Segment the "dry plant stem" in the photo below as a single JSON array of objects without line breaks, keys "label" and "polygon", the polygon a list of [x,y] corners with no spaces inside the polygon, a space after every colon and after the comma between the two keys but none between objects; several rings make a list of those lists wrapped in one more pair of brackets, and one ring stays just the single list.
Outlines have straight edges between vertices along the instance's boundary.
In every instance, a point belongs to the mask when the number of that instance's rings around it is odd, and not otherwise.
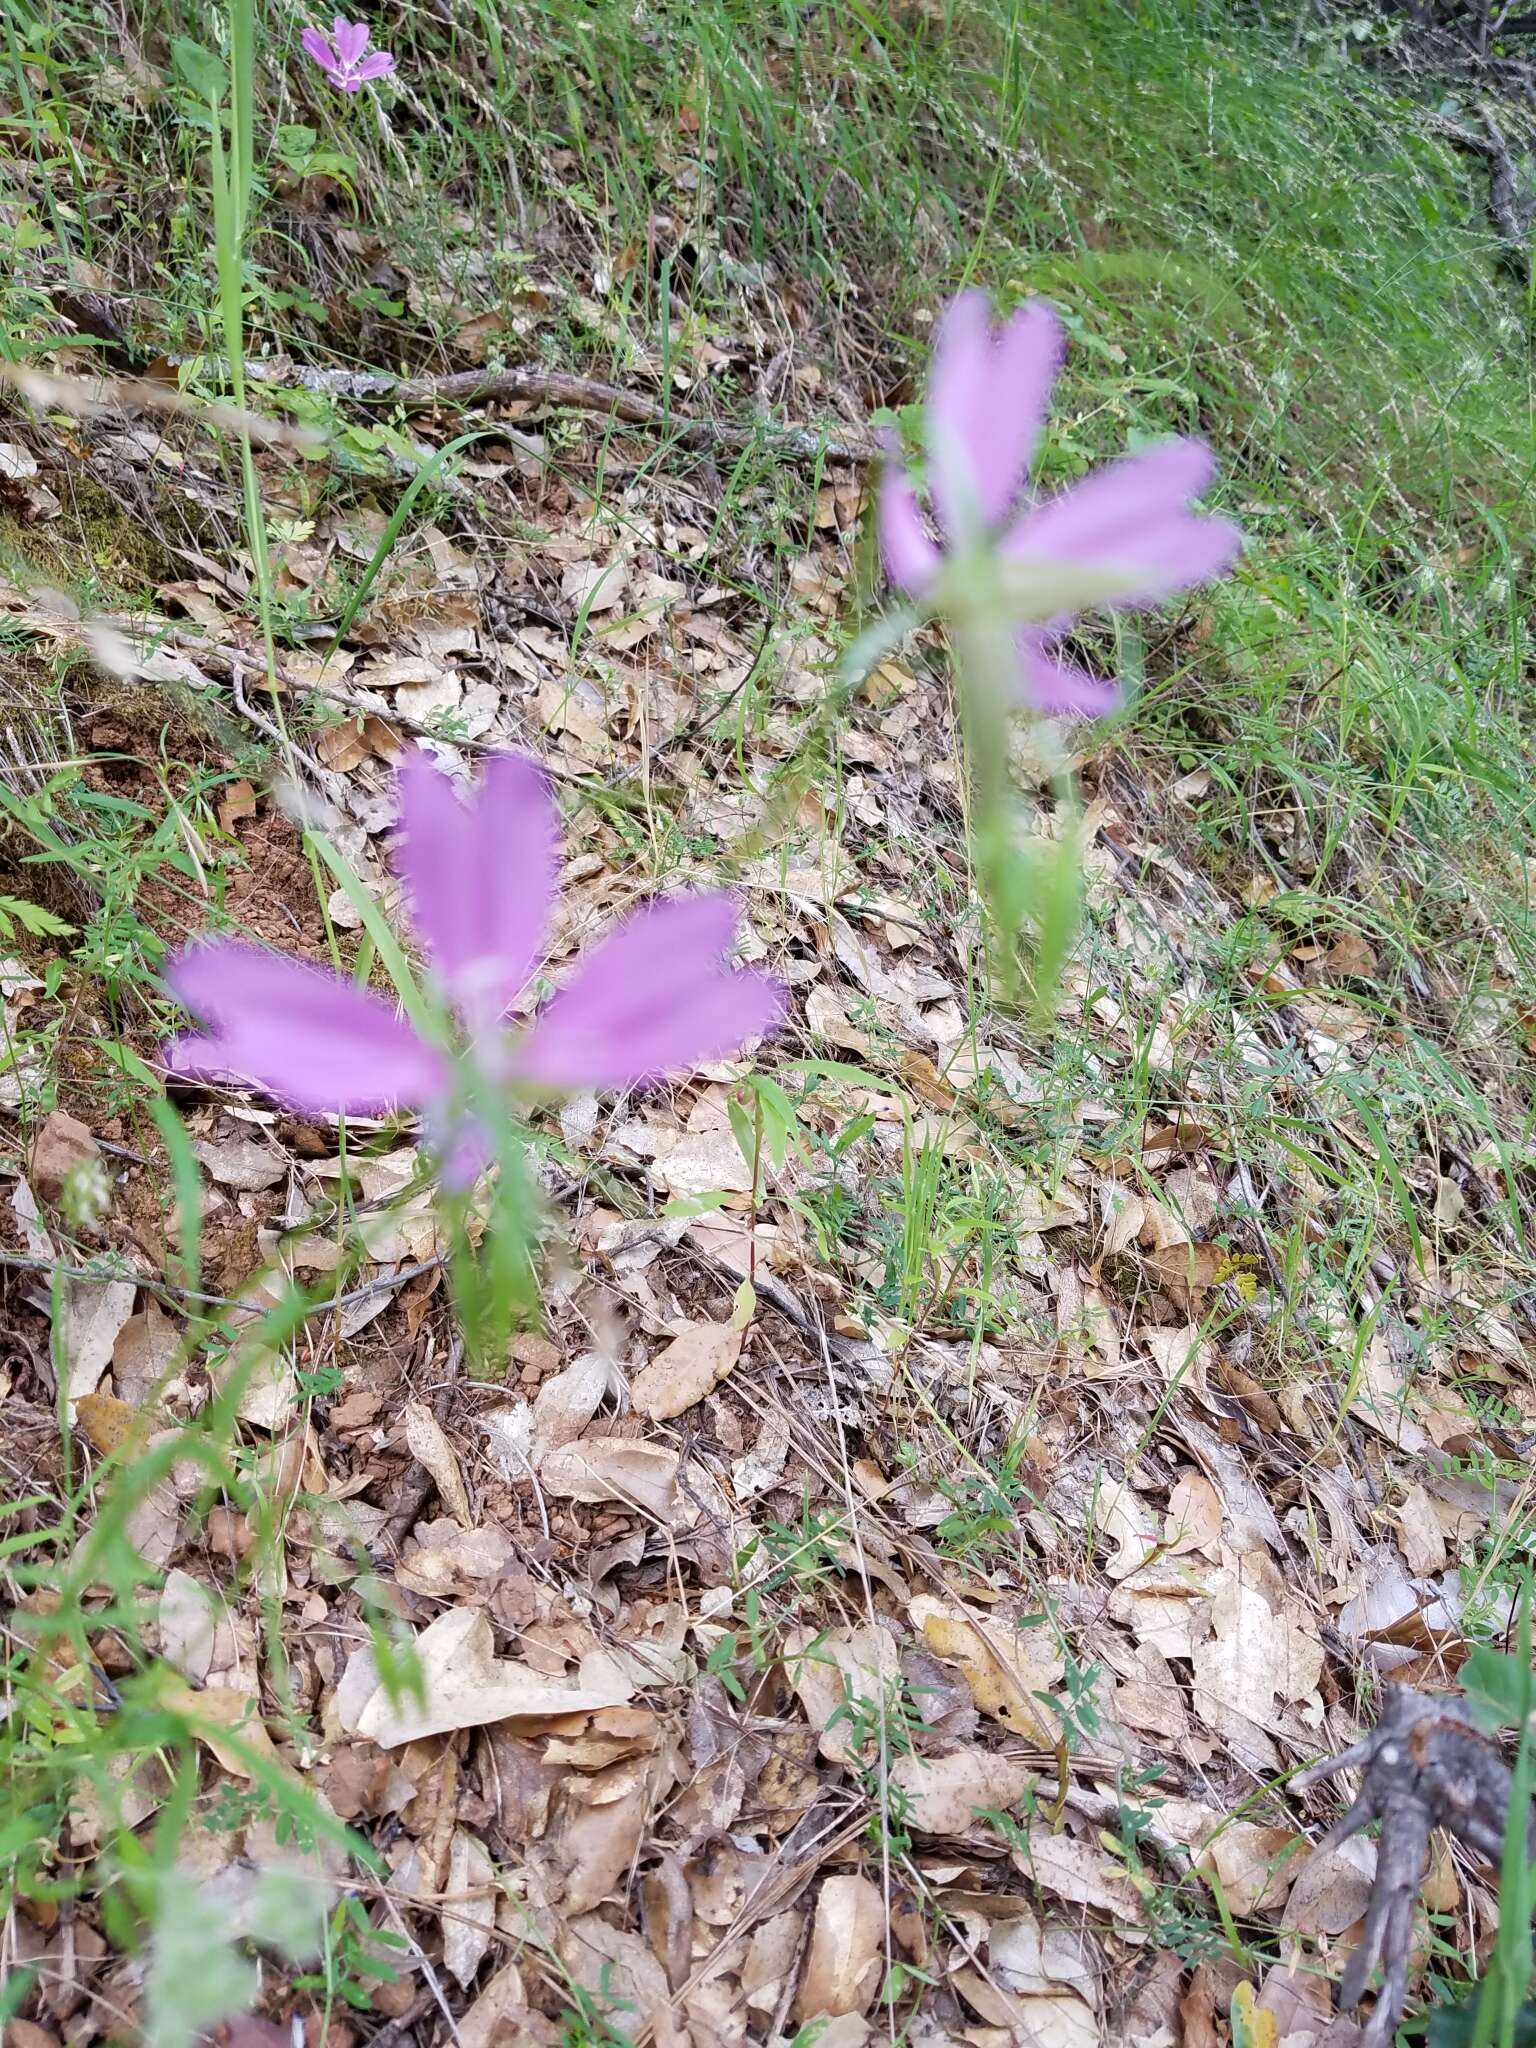
[{"label": "dry plant stem", "polygon": [[324,451],[324,444],[313,432],[253,413],[247,408],[223,402],[198,400],[174,386],[143,377],[55,376],[27,366],[0,361],[0,384],[10,384],[41,411],[59,411],[81,419],[145,411],[185,418],[210,429],[233,434],[247,434],[256,445],[286,448],[299,455],[314,457]]},{"label": "dry plant stem", "polygon": [[[1380,1966],[1384,1980],[1374,2009],[1362,2032],[1362,2048],[1389,2048],[1406,2007],[1414,1910],[1427,1865],[1431,1832],[1441,1826],[1494,1867],[1501,1859],[1513,1778],[1495,1743],[1480,1731],[1463,1701],[1388,1685],[1378,1725],[1366,1739],[1292,1779],[1292,1790],[1305,1790],[1354,1767],[1362,1771],[1361,1787],[1352,1805],[1319,1846],[1338,1844],[1378,1819],[1381,1823],[1378,1863],[1362,1940],[1346,1967],[1338,1992],[1341,2010],[1357,2009],[1373,1971]],[[1528,1825],[1528,1854],[1536,1855],[1536,1817]]]},{"label": "dry plant stem", "polygon": [[403,379],[371,372],[312,371],[251,365],[247,374],[294,383],[312,391],[368,402],[389,402],[414,412],[452,405],[477,406],[524,400],[607,414],[627,424],[657,428],[668,433],[676,446],[705,450],[741,450],[761,443],[784,455],[861,465],[875,461],[880,450],[866,437],[843,439],[823,431],[785,426],[765,419],[751,425],[680,415],[645,395],[574,374],[530,365]]}]

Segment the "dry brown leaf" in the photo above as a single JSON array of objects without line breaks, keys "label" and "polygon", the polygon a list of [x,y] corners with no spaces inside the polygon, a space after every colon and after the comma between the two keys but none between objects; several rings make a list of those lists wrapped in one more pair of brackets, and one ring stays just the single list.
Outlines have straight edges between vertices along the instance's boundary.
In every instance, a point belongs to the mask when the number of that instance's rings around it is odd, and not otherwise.
[{"label": "dry brown leaf", "polygon": [[549,1452],[539,1465],[539,1476],[546,1490],[555,1496],[591,1503],[618,1501],[666,1523],[673,1515],[680,1458],[676,1452],[626,1437],[584,1438]]},{"label": "dry brown leaf", "polygon": [[1230,1267],[1232,1257],[1218,1242],[1173,1245],[1144,1253],[1145,1263],[1155,1282],[1182,1311],[1199,1313],[1204,1297]]},{"label": "dry brown leaf", "polygon": [[661,1964],[641,1935],[615,1927],[595,1912],[575,1917],[561,1926],[557,1951],[571,1977],[598,2002],[599,2010],[616,2009],[621,2025],[627,2014],[642,2014],[651,2027],[658,2048],[681,2048],[682,2034],[670,2003],[667,1981]]},{"label": "dry brown leaf", "polygon": [[1211,1613],[1214,1635],[1193,1651],[1194,1705],[1204,1721],[1256,1768],[1272,1769],[1278,1754],[1265,1728],[1275,1719],[1277,1701],[1303,1700],[1316,1687],[1323,1668],[1323,1650],[1311,1620],[1300,1607],[1265,1554],[1253,1551],[1238,1559],[1214,1590]]},{"label": "dry brown leaf", "polygon": [[358,1649],[350,1658],[333,1703],[337,1723],[345,1733],[366,1736],[385,1748],[393,1748],[434,1734],[510,1720],[537,1721],[625,1704],[630,1690],[610,1668],[597,1683],[570,1682],[542,1676],[523,1663],[495,1658],[491,1624],[482,1612],[455,1607],[440,1615],[415,1642],[415,1658],[423,1680],[425,1701],[404,1695],[391,1702],[370,1649]]},{"label": "dry brown leaf", "polygon": [[483,1843],[461,1826],[453,1832],[441,1916],[444,1965],[460,1985],[466,1988],[476,1975],[494,1936],[496,1908],[495,1870]]},{"label": "dry brown leaf", "polygon": [[623,1384],[611,1359],[595,1349],[581,1354],[565,1369],[544,1380],[532,1404],[531,1437],[527,1452],[536,1466],[547,1454],[580,1437],[607,1395]]},{"label": "dry brown leaf", "polygon": [[1055,2048],[1099,2048],[1101,2038],[1096,2012],[1098,1992],[1097,1973],[1080,1932],[1051,1919],[1041,1923],[1028,1913],[996,1923],[989,1929],[985,1975],[979,1968],[964,1968],[953,1977],[956,1989],[989,2025],[1005,2030],[1009,2042],[1050,2044]]},{"label": "dry brown leaf", "polygon": [[1299,1865],[1279,1923],[1287,1931],[1311,1936],[1344,1934],[1365,1916],[1377,1866],[1377,1846],[1360,1834],[1348,1839],[1316,1848]]},{"label": "dry brown leaf", "polygon": [[1435,1508],[1422,1484],[1415,1482],[1410,1486],[1396,1515],[1401,1545],[1410,1573],[1420,1577],[1438,1574],[1446,1568],[1448,1556],[1445,1539]]},{"label": "dry brown leaf", "polygon": [[1025,1763],[980,1749],[970,1749],[933,1760],[913,1754],[896,1758],[889,1775],[907,1797],[909,1823],[919,1834],[965,1836],[978,1829],[977,1811],[992,1809],[1007,1811],[1018,1805],[1034,1785],[1037,1773]]},{"label": "dry brown leaf", "polygon": [[568,1914],[587,1912],[610,1898],[637,1856],[652,1806],[653,1768],[648,1759],[630,1759],[585,1779],[568,1780],[560,1824],[552,1834],[550,1846],[558,1867],[565,1875],[563,1906]]},{"label": "dry brown leaf", "polygon": [[1199,1855],[1197,1868],[1215,1872],[1230,1910],[1239,1918],[1281,1906],[1302,1868],[1302,1858],[1294,1852],[1304,1838],[1286,1828],[1239,1821],[1222,1825]]},{"label": "dry brown leaf", "polygon": [[279,1772],[292,1775],[278,1753],[262,1718],[259,1702],[247,1692],[232,1687],[206,1686],[200,1692],[182,1684],[165,1688],[163,1704],[184,1715],[196,1735],[230,1773],[249,1781],[256,1775],[248,1756]]},{"label": "dry brown leaf", "polygon": [[1222,1502],[1215,1488],[1204,1474],[1192,1467],[1181,1473],[1171,1492],[1163,1529],[1163,1542],[1169,1554],[1176,1556],[1200,1552],[1215,1560],[1218,1556],[1223,1520]]},{"label": "dry brown leaf", "polygon": [[38,1130],[27,1154],[27,1177],[36,1194],[45,1202],[58,1203],[68,1176],[77,1169],[100,1161],[102,1156],[96,1140],[88,1126],[67,1112],[56,1110],[49,1113]]},{"label": "dry brown leaf", "polygon": [[727,1324],[690,1322],[675,1336],[673,1341],[634,1376],[631,1391],[633,1404],[640,1412],[657,1421],[673,1419],[703,1399],[732,1371],[741,1353],[744,1332]]},{"label": "dry brown leaf", "polygon": [[1356,933],[1344,932],[1331,946],[1324,957],[1329,974],[1333,979],[1376,979],[1379,973],[1379,963],[1375,951],[1367,941]]},{"label": "dry brown leaf", "polygon": [[979,1710],[1029,1742],[1053,1744],[1058,1731],[1037,1696],[1053,1691],[1061,1682],[1064,1666],[1059,1649],[1045,1630],[1013,1630],[1000,1623],[987,1623],[927,1595],[912,1599],[907,1612],[936,1656],[958,1664]]},{"label": "dry brown leaf", "polygon": [[217,1139],[205,1138],[193,1139],[191,1151],[217,1183],[238,1192],[257,1192],[273,1186],[288,1173],[288,1161],[280,1150],[243,1130],[237,1130],[233,1134]]},{"label": "dry brown leaf", "polygon": [[112,1352],[112,1375],[118,1396],[137,1409],[143,1409],[154,1397],[169,1402],[184,1398],[189,1392],[187,1380],[175,1370],[183,1340],[182,1329],[167,1316],[152,1297],[140,1313],[130,1316],[119,1331]]},{"label": "dry brown leaf", "polygon": [[1139,1340],[1154,1359],[1166,1384],[1191,1393],[1208,1405],[1210,1400],[1208,1376],[1214,1349],[1194,1325],[1149,1327],[1139,1332]]},{"label": "dry brown leaf", "polygon": [[473,1519],[470,1504],[457,1458],[442,1428],[429,1408],[421,1401],[410,1401],[405,1406],[403,1418],[406,1443],[411,1453],[432,1477],[443,1505],[463,1529],[471,1528]]},{"label": "dry brown leaf", "polygon": [[1143,1916],[1140,1898],[1119,1861],[1087,1840],[1037,1826],[1030,1831],[1027,1849],[1016,1853],[1016,1858],[1042,1888],[1072,1903],[1112,1915],[1123,1924],[1138,1924]]},{"label": "dry brown leaf", "polygon": [[64,1281],[59,1349],[61,1353],[71,1416],[84,1396],[95,1392],[110,1364],[118,1336],[131,1316],[136,1292],[135,1282],[124,1280],[103,1281],[74,1279]]},{"label": "dry brown leaf", "polygon": [[885,1630],[869,1627],[853,1630],[791,1630],[785,1639],[784,1668],[819,1742],[820,1753],[830,1761],[849,1762],[859,1754],[855,1728],[846,1711],[850,1700],[882,1700],[899,1674],[899,1653],[893,1639]]},{"label": "dry brown leaf", "polygon": [[883,1968],[887,1917],[883,1893],[868,1879],[859,1875],[826,1877],[818,1894],[810,1944],[793,2009],[801,2023],[823,2016],[865,2012],[879,1986]]},{"label": "dry brown leaf", "polygon": [[195,1684],[202,1684],[210,1671],[217,1631],[217,1619],[212,1592],[185,1572],[174,1568],[167,1572],[156,1615],[161,1658]]},{"label": "dry brown leaf", "polygon": [[458,2021],[456,2029],[458,2048],[501,2048],[502,2043],[522,2038],[513,2024],[516,2015],[527,2011],[526,1993],[520,1967],[515,1961],[497,1972]]}]

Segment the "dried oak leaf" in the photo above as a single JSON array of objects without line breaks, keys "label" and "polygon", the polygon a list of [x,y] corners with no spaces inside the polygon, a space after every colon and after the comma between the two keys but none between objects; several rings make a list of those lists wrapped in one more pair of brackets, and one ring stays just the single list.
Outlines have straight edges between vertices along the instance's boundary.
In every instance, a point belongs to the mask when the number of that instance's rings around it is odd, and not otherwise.
[{"label": "dried oak leaf", "polygon": [[337,1723],[344,1733],[365,1736],[388,1749],[431,1735],[500,1722],[536,1723],[624,1704],[630,1689],[607,1662],[592,1684],[541,1676],[526,1665],[495,1657],[491,1624],[479,1610],[448,1609],[416,1641],[413,1658],[421,1674],[423,1697],[397,1690],[393,1700],[379,1673],[371,1648],[358,1649],[349,1660],[333,1704]]},{"label": "dried oak leaf", "polygon": [[1022,1631],[984,1622],[961,1609],[926,1595],[912,1599],[907,1612],[935,1656],[958,1664],[979,1710],[1029,1742],[1054,1744],[1057,1732],[1038,1698],[1061,1683],[1064,1668],[1060,1654],[1044,1631]]}]

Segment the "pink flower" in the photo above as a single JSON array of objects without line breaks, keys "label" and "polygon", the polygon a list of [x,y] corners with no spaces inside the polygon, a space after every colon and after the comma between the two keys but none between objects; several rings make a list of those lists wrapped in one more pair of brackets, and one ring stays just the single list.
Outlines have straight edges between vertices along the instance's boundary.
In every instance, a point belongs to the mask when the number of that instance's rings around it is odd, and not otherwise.
[{"label": "pink flower", "polygon": [[[558,874],[558,809],[536,762],[510,753],[492,758],[479,786],[464,803],[424,749],[415,751],[400,774],[402,825],[396,861],[437,985],[463,1028],[476,1071],[487,1081],[541,1089],[622,1088],[729,1053],[781,1019],[784,991],[764,974],[721,966],[738,922],[737,906],[724,894],[663,899],[633,914],[594,948],[520,1036],[507,1029],[507,1014],[541,960]],[[407,1107],[422,1110],[455,1185],[473,1179],[490,1152],[484,1134],[455,1104],[455,1062],[380,995],[308,963],[232,940],[197,941],[168,962],[165,979],[179,1000],[212,1028],[175,1039],[163,1054],[170,1072],[195,1079],[247,1079],[301,1113],[360,1113]]]},{"label": "pink flower", "polygon": [[372,33],[365,22],[350,23],[339,14],[332,21],[330,36],[315,26],[306,27],[301,34],[301,43],[306,52],[324,71],[330,83],[342,91],[356,94],[364,83],[386,76],[395,68],[394,56],[383,50],[367,51]]},{"label": "pink flower", "polygon": [[[1120,590],[1108,603],[1125,608],[1152,603],[1222,573],[1236,556],[1242,536],[1231,522],[1191,513],[1188,503],[1209,484],[1215,466],[1206,445],[1183,436],[1119,461],[1040,504],[1025,497],[1036,447],[1063,352],[1062,325],[1051,306],[1031,301],[994,330],[986,295],[973,291],[958,296],[946,312],[937,336],[928,401],[932,501],[939,528],[952,544],[969,516],[994,532],[1003,561],[1047,567],[1053,562],[1113,578]],[[1021,694],[1040,712],[1097,715],[1118,702],[1118,686],[1057,658],[1053,645],[1072,623],[1071,610],[1018,630]],[[895,459],[887,463],[881,485],[879,524],[887,570],[893,581],[918,598],[926,597],[939,578],[944,555],[926,526],[911,475]]]}]

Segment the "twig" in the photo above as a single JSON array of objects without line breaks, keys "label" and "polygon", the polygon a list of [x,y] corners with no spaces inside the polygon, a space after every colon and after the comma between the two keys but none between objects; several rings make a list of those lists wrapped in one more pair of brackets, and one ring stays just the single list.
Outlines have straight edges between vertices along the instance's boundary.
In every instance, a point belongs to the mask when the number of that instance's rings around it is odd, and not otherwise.
[{"label": "twig", "polygon": [[325,443],[312,432],[226,403],[198,400],[173,385],[142,378],[57,376],[23,365],[0,361],[0,384],[8,383],[40,409],[61,411],[79,419],[119,413],[154,412],[190,419],[197,424],[247,436],[257,445],[284,447],[308,456],[324,454]]},{"label": "twig", "polygon": [[[1477,1727],[1464,1700],[1426,1695],[1408,1687],[1388,1685],[1378,1725],[1364,1740],[1292,1778],[1291,1790],[1305,1790],[1352,1768],[1363,1770],[1358,1796],[1319,1846],[1338,1844],[1379,1818],[1382,1826],[1377,1868],[1362,1939],[1347,1963],[1339,1988],[1340,2010],[1357,2009],[1374,1968],[1381,1967],[1383,1985],[1361,2035],[1361,2048],[1388,2048],[1406,2008],[1414,1910],[1427,1864],[1432,1829],[1443,1826],[1486,1862],[1498,1866],[1512,1799],[1512,1776],[1496,1745]],[[1527,1826],[1528,1848],[1536,1848],[1536,1825]]]},{"label": "twig", "polygon": [[311,390],[368,403],[393,403],[414,411],[452,405],[481,406],[520,399],[610,415],[627,424],[652,427],[668,433],[677,446],[706,450],[763,447],[790,456],[859,465],[875,461],[881,451],[872,439],[840,439],[828,431],[794,427],[763,419],[745,425],[672,412],[655,399],[597,380],[531,365],[469,371],[407,379],[371,372],[319,371],[252,364],[250,374],[279,378]]}]

